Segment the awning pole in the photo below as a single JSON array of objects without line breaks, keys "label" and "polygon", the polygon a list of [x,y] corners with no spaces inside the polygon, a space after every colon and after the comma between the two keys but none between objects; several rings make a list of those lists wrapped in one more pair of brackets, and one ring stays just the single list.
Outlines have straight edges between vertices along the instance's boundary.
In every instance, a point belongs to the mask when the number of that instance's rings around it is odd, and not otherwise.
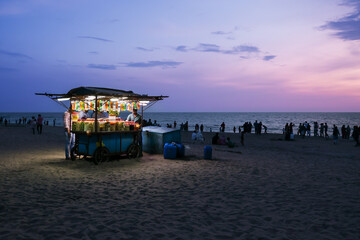
[{"label": "awning pole", "polygon": [[98,105],[97,96],[96,94],[95,101],[95,133],[97,133],[97,132],[98,126],[97,128],[98,124],[98,117],[97,113]]},{"label": "awning pole", "polygon": [[141,106],[141,126],[140,126],[142,129],[143,125],[143,118],[144,120],[143,113],[143,106]]}]

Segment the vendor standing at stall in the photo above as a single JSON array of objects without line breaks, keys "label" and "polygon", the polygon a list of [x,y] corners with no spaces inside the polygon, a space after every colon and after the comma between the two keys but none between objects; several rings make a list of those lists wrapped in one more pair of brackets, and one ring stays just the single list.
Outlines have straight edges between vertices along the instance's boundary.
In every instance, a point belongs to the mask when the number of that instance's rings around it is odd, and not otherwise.
[{"label": "vendor standing at stall", "polygon": [[131,115],[130,113],[127,118],[127,121],[133,121],[134,123],[138,123],[140,126],[142,122],[142,119],[141,114],[140,116],[137,112],[137,109],[134,108]]},{"label": "vendor standing at stall", "polygon": [[72,127],[71,124],[71,115],[73,112],[72,108],[70,107],[64,114],[64,127],[66,140],[65,145],[65,152],[66,160],[68,160],[70,159],[71,149],[74,147],[75,143],[75,137],[74,133],[71,132]]},{"label": "vendor standing at stall", "polygon": [[[142,116],[137,113],[137,109],[133,108],[132,114],[129,114],[127,118],[127,121],[132,121],[140,125],[141,128],[142,124]],[[136,137],[138,142],[138,143],[140,147],[140,151],[139,156],[142,156],[142,135],[140,131],[138,135],[137,133],[137,136],[134,136],[134,141],[136,141]]]}]

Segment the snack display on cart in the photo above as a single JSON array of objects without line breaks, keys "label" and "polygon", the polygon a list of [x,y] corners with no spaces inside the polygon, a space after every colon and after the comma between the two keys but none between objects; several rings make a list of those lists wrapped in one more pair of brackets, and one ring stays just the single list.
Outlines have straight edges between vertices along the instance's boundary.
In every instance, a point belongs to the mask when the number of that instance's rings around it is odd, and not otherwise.
[{"label": "snack display on cart", "polygon": [[[134,109],[140,109],[140,101],[126,101],[117,99],[103,100],[97,100],[97,102],[91,98],[87,97],[82,100],[75,100],[71,101],[71,109],[75,112],[73,112],[71,117],[72,127],[72,132],[85,132],[90,133],[95,132],[106,132],[129,131],[138,131],[140,128],[140,124],[130,121],[126,121],[119,117],[119,112],[123,110],[124,111],[131,111]],[[99,112],[100,110],[103,115],[105,112],[108,117],[98,117],[97,121],[98,121],[97,131],[95,129],[95,122],[94,111],[96,105]],[[79,116],[83,116],[82,120]],[[90,115],[92,117],[87,117]]]},{"label": "snack display on cart", "polygon": [[[98,132],[106,132],[137,131],[140,129],[140,124],[136,123],[132,121],[126,121],[122,119],[118,118],[117,119],[113,119],[107,118],[109,119],[99,119],[98,122]],[[72,118],[72,131],[75,132],[85,132],[90,133],[95,132],[95,119],[92,118],[88,119],[82,119]]]}]

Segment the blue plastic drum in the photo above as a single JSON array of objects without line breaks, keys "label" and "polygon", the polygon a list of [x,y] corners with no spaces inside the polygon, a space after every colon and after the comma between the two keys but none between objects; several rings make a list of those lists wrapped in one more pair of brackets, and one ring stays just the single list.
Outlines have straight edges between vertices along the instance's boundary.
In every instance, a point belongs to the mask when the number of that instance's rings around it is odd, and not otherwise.
[{"label": "blue plastic drum", "polygon": [[184,157],[185,155],[185,149],[184,145],[180,143],[176,143],[177,151],[177,157]]},{"label": "blue plastic drum", "polygon": [[204,159],[211,160],[212,158],[212,147],[208,145],[204,147]]},{"label": "blue plastic drum", "polygon": [[176,145],[169,143],[165,143],[164,148],[164,158],[167,159],[176,159],[177,153],[177,149]]}]

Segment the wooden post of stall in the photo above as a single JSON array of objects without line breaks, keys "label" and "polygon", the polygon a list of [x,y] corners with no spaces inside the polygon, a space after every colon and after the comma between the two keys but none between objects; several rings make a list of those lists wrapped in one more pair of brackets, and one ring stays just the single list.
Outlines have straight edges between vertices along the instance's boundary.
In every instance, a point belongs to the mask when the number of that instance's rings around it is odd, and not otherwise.
[{"label": "wooden post of stall", "polygon": [[70,131],[70,134],[72,134],[72,111],[68,111],[71,109],[72,109],[72,103],[70,98],[70,105],[67,111],[70,113],[69,115],[69,119],[70,127],[69,125],[70,130],[69,128]]},{"label": "wooden post of stall", "polygon": [[141,108],[141,123],[140,127],[142,130],[143,124],[143,106],[141,105],[140,104]]},{"label": "wooden post of stall", "polygon": [[97,112],[98,107],[97,94],[95,97],[95,133],[97,133],[98,126],[97,128],[98,124],[98,119],[97,121],[98,117]]},{"label": "wooden post of stall", "polygon": [[142,150],[142,139],[143,123],[143,107],[141,104],[141,124],[139,130],[140,130],[139,134],[139,138],[140,142],[139,140],[140,150],[140,156],[142,156],[143,155]]}]

